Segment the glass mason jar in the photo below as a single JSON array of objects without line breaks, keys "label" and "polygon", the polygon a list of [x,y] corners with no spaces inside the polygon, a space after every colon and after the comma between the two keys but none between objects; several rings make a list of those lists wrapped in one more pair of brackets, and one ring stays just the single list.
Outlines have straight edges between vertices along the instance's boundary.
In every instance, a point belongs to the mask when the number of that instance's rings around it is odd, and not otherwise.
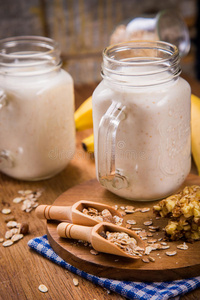
[{"label": "glass mason jar", "polygon": [[57,43],[49,38],[32,36],[23,36],[4,39],[0,41],[0,171],[14,178],[26,180],[38,180],[51,177],[57,173],[64,169],[73,156],[75,149],[74,99],[73,81],[70,75],[65,71],[61,67],[60,51]]},{"label": "glass mason jar", "polygon": [[170,9],[166,9],[161,11],[154,15],[150,15],[148,14],[134,17],[133,19],[118,25],[112,34],[110,40],[110,44],[114,44],[127,41],[134,40],[143,40],[164,41],[176,45],[179,51],[180,56],[182,57],[187,55],[190,49],[190,37],[188,28],[180,14],[174,10]]},{"label": "glass mason jar", "polygon": [[184,181],[190,170],[191,162],[190,109],[190,102],[191,90],[189,84],[179,76],[181,72],[179,54],[176,46],[163,42],[137,41],[139,42],[128,42],[110,46],[104,50],[103,55],[102,75],[103,80],[93,93],[93,114],[97,178],[102,185],[112,192],[122,197],[132,200],[138,200],[142,201],[160,199],[176,191]]}]

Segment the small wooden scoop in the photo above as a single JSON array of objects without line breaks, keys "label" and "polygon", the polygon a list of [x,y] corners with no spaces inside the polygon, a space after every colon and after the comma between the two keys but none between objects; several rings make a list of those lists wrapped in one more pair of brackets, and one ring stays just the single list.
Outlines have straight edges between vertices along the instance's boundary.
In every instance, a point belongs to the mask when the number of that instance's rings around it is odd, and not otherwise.
[{"label": "small wooden scoop", "polygon": [[76,225],[70,223],[62,222],[57,227],[57,231],[59,236],[65,238],[75,239],[79,239],[90,242],[93,248],[97,251],[112,254],[131,258],[136,259],[140,258],[142,256],[135,255],[131,255],[127,253],[121,249],[116,245],[103,237],[99,234],[103,231],[106,232],[106,231],[113,232],[124,232],[135,239],[137,242],[137,246],[142,247],[140,248],[145,248],[145,244],[135,232],[127,229],[123,227],[112,224],[107,222],[103,222],[98,224],[93,227],[84,226]]},{"label": "small wooden scoop", "polygon": [[91,216],[85,214],[81,211],[85,208],[91,207],[96,209],[100,212],[104,210],[104,209],[108,209],[112,215],[113,216],[117,216],[121,218],[122,218],[121,214],[116,210],[110,206],[105,204],[96,203],[91,201],[82,200],[77,202],[72,206],[59,206],[41,205],[36,208],[36,214],[38,218],[50,220],[50,219],[57,220],[66,221],[71,221],[72,223],[89,226],[93,226],[99,223],[100,221],[91,217]]}]

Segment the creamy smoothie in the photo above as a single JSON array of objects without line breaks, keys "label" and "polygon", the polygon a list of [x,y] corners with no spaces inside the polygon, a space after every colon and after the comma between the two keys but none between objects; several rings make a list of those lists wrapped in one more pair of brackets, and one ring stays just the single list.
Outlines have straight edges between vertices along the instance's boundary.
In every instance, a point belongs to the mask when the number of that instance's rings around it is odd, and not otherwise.
[{"label": "creamy smoothie", "polygon": [[12,163],[12,167],[5,164],[1,164],[1,157],[0,160],[0,170],[6,174],[19,179],[32,180],[44,179],[52,176],[62,170],[68,163],[74,154],[75,148],[74,104],[73,83],[71,76],[61,68],[44,74],[31,74],[31,70],[27,70],[27,74],[10,74],[7,76],[0,75],[0,87],[6,93],[7,105],[0,110],[0,151],[4,150],[8,152]]},{"label": "creamy smoothie", "polygon": [[[149,86],[143,86],[133,88],[125,85],[117,84],[107,80],[103,80],[96,89],[93,95],[93,112],[95,147],[95,158],[97,162],[99,158],[98,151],[98,137],[99,125],[102,117],[106,112],[112,102],[120,103],[121,107],[125,106],[125,119],[121,121],[117,130],[115,145],[115,170],[127,178],[128,184],[126,188],[117,189],[108,182],[106,188],[118,195],[128,199],[145,200],[159,199],[175,191],[182,183],[190,171],[190,85],[183,79],[179,77],[165,83]],[[135,85],[141,85],[140,77],[138,77]],[[96,163],[97,169],[97,178],[99,178],[98,164]],[[161,74],[155,76],[165,76]]]}]

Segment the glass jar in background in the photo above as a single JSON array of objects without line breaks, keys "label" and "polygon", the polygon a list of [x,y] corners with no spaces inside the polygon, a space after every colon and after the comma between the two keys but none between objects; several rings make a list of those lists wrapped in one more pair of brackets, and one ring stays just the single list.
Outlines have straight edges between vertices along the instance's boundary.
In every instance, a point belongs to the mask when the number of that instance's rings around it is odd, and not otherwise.
[{"label": "glass jar in background", "polygon": [[95,161],[98,180],[105,188],[122,197],[132,200],[146,201],[160,199],[176,191],[184,181],[190,171],[191,163],[190,103],[191,90],[189,84],[179,76],[181,71],[179,54],[176,46],[164,42],[132,41],[110,46],[104,50],[103,55],[102,75],[103,79],[96,89],[93,94],[93,119],[95,150]]},{"label": "glass jar in background", "polygon": [[75,149],[74,99],[73,81],[70,75],[65,71],[61,67],[60,51],[57,43],[49,38],[33,36],[22,36],[4,39],[0,41],[0,152],[0,171],[14,178],[25,180],[37,180],[49,178],[53,176],[65,168],[73,156]]},{"label": "glass jar in background", "polygon": [[180,56],[182,57],[187,55],[190,49],[191,44],[190,39],[188,28],[180,14],[175,11],[171,9],[167,9],[157,13],[156,15],[142,15],[134,18],[130,21],[120,25],[116,27],[110,38],[110,44],[114,44],[127,41],[134,40],[141,40],[164,41],[176,45],[179,51]]}]

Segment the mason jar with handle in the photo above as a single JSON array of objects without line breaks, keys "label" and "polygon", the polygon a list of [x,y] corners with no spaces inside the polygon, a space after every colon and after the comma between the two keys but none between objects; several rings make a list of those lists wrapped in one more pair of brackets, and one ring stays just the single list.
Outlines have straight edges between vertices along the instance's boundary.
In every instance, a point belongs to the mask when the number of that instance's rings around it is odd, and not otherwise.
[{"label": "mason jar with handle", "polygon": [[60,50],[58,44],[49,38],[33,36],[21,36],[0,40],[0,171],[14,178],[26,180],[38,180],[51,177],[65,168],[73,156],[75,149],[74,99],[73,81],[70,75],[61,68]]},{"label": "mason jar with handle", "polygon": [[165,42],[141,41],[133,41],[110,46],[104,50],[103,55],[102,75],[103,79],[93,93],[93,114],[95,149],[95,160],[98,180],[105,188],[120,196],[131,200],[148,201],[162,198],[176,191],[184,181],[190,171],[191,163],[190,103],[191,90],[188,83],[179,76],[181,72],[179,54],[176,46]]}]

